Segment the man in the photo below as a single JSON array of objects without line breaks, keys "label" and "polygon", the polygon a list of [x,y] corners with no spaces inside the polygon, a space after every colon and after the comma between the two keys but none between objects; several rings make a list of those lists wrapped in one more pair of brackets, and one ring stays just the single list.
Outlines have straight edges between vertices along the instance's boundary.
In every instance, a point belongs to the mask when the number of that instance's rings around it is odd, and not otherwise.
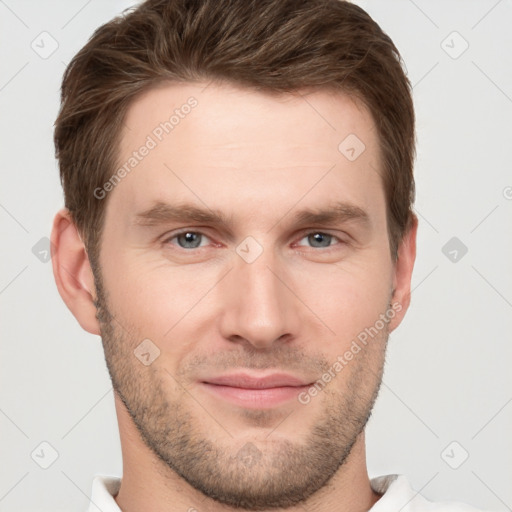
[{"label": "man", "polygon": [[338,0],[150,0],[99,29],[66,69],[55,139],[66,205],[55,218],[52,236],[54,274],[62,298],[85,330],[101,336],[113,386],[123,454],[123,478],[99,476],[94,481],[90,510],[133,512],[137,510],[329,510],[352,511],[473,510],[461,504],[431,504],[412,490],[403,474],[369,479],[366,466],[364,429],[379,391],[388,336],[401,322],[409,305],[411,276],[415,258],[417,220],[413,213],[414,113],[409,85],[393,42],[360,7]]}]

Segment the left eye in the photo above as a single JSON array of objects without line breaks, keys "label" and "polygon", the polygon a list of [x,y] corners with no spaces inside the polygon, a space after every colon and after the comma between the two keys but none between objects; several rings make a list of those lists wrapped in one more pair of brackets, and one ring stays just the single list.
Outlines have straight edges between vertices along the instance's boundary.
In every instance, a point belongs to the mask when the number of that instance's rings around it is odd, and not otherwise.
[{"label": "left eye", "polygon": [[307,239],[308,243],[310,243],[312,247],[317,248],[323,248],[331,246],[331,242],[334,240],[340,240],[333,235],[321,232],[311,232],[301,239],[301,241]]},{"label": "left eye", "polygon": [[204,234],[197,232],[190,231],[186,231],[175,235],[167,240],[167,242],[176,239],[178,243],[178,246],[184,249],[194,249],[200,247],[203,238],[209,239]]}]

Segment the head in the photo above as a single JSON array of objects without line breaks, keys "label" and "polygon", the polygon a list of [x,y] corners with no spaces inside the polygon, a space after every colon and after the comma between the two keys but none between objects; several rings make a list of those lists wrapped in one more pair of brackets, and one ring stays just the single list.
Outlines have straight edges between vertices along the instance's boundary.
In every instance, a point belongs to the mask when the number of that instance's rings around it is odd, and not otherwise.
[{"label": "head", "polygon": [[[102,337],[106,361],[118,399],[143,440],[163,466],[212,499],[250,509],[291,506],[323,487],[350,458],[351,450],[364,429],[379,390],[388,334],[400,324],[409,304],[417,222],[413,213],[414,115],[410,87],[393,42],[361,8],[344,1],[233,0],[219,1],[151,0],[98,29],[66,69],[62,89],[62,106],[56,123],[55,142],[67,208],[55,217],[53,266],[60,293],[84,329]],[[236,374],[257,378],[286,373],[297,381],[251,397],[234,386],[220,386],[218,380]]]}]

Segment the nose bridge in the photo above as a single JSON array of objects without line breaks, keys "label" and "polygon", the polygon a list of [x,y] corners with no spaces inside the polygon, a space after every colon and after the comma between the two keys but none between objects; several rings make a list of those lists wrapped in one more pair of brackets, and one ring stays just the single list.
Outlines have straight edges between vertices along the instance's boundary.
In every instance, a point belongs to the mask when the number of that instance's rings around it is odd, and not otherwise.
[{"label": "nose bridge", "polygon": [[275,341],[286,334],[293,334],[296,326],[296,304],[292,294],[278,277],[282,272],[279,258],[271,248],[258,249],[250,239],[246,245],[243,241],[237,249],[232,270],[229,274],[229,282],[225,283],[228,300],[224,303],[223,320],[223,330],[226,337],[242,337],[257,348],[263,348],[269,346]]}]

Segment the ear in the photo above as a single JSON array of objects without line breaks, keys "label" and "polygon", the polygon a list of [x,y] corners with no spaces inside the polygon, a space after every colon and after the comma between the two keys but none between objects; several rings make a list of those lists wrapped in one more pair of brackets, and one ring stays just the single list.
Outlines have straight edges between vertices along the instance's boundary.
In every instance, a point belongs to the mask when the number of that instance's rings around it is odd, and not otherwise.
[{"label": "ear", "polygon": [[418,220],[414,213],[409,230],[406,232],[398,248],[398,257],[395,263],[393,286],[393,293],[391,303],[396,314],[391,320],[389,324],[389,332],[391,332],[399,326],[410,304],[411,292],[411,280],[416,254],[416,241]]},{"label": "ear", "polygon": [[94,302],[96,295],[93,275],[85,247],[67,209],[64,208],[57,213],[54,220],[51,237],[52,263],[54,276],[58,290],[62,298],[83,329],[93,334],[100,335],[99,323],[96,318],[96,309]]}]

